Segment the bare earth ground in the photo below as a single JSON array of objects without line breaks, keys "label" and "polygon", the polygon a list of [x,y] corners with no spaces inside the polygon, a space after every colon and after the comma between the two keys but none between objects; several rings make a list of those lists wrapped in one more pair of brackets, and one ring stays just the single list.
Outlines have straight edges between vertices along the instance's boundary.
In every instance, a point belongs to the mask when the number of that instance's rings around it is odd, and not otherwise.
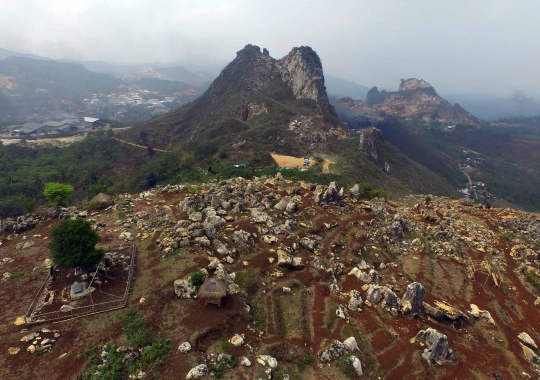
[{"label": "bare earth ground", "polygon": [[[150,374],[150,378],[183,379],[190,368],[200,363],[203,355],[220,351],[220,345],[235,334],[245,334],[247,345],[229,350],[238,357],[246,355],[253,363],[250,369],[238,366],[225,374],[225,379],[258,379],[263,368],[256,363],[255,355],[269,353],[278,359],[279,368],[302,379],[342,379],[355,377],[339,359],[331,365],[318,366],[316,355],[335,339],[342,340],[354,335],[361,349],[356,353],[363,365],[365,379],[491,379],[494,372],[506,379],[520,378],[522,371],[534,375],[529,363],[525,361],[517,339],[518,332],[526,331],[539,343],[540,321],[538,307],[533,305],[536,297],[514,271],[517,265],[510,255],[511,243],[505,240],[494,226],[510,215],[511,211],[500,209],[485,210],[472,207],[462,209],[460,213],[472,223],[497,235],[495,247],[508,265],[504,275],[504,289],[498,288],[481,273],[471,280],[463,263],[454,258],[425,251],[422,245],[410,254],[401,254],[377,240],[367,227],[376,216],[364,209],[364,203],[350,200],[345,207],[321,206],[312,203],[312,193],[302,188],[303,203],[293,219],[307,225],[296,230],[297,237],[281,237],[280,244],[290,245],[293,241],[316,234],[324,238],[315,254],[303,248],[298,252],[308,266],[299,272],[280,269],[267,258],[274,257],[277,246],[264,244],[259,234],[253,246],[240,251],[233,264],[226,264],[227,271],[254,278],[246,289],[247,299],[239,295],[228,296],[221,308],[196,300],[181,300],[173,293],[173,282],[207,265],[212,254],[210,248],[186,247],[167,257],[161,257],[156,244],[161,232],[135,240],[139,250],[134,288],[130,305],[143,312],[148,322],[163,337],[171,340],[173,351],[160,374]],[[76,357],[94,343],[116,342],[126,344],[120,325],[114,318],[115,312],[100,314],[56,324],[43,324],[32,326],[14,326],[15,318],[24,314],[46,273],[43,262],[47,257],[48,231],[59,221],[47,221],[28,233],[9,236],[0,247],[0,259],[7,257],[15,260],[0,267],[0,272],[10,272],[15,278],[0,283],[0,379],[73,379],[86,362]],[[397,263],[396,268],[379,269],[382,284],[393,283],[399,298],[412,280],[422,282],[426,290],[426,302],[445,301],[465,312],[473,302],[481,309],[490,311],[496,325],[489,325],[482,319],[457,322],[433,319],[424,313],[419,318],[400,314],[394,316],[378,307],[366,307],[360,312],[350,312],[350,323],[336,317],[335,310],[339,304],[347,304],[346,291],[361,290],[364,283],[347,273],[362,260],[377,268],[383,263]],[[420,355],[424,347],[409,342],[424,327],[433,327],[447,336],[455,355],[452,364],[430,365]],[[136,206],[134,212],[147,211],[153,219],[159,212],[169,214],[173,222],[188,219],[187,215],[174,206],[191,193],[158,193],[151,200],[134,197]],[[61,334],[50,353],[35,357],[26,351],[27,344],[19,342],[21,336],[44,327],[59,330]],[[105,244],[120,244],[116,211],[103,211],[93,218],[107,225],[101,232]],[[328,272],[312,265],[316,257],[327,267],[337,262],[344,263],[343,274],[338,277],[342,293],[330,293],[332,279]],[[258,232],[247,211],[225,227],[224,234],[228,236],[240,229],[252,233]],[[492,254],[467,245],[467,235],[464,231],[464,254],[475,259],[492,258]],[[314,357],[315,366],[300,370],[299,359],[307,356]],[[192,351],[182,355],[175,348],[185,340],[191,343]],[[30,240],[37,242],[32,248],[16,251],[16,244]],[[287,192],[268,184],[266,192],[284,196]],[[405,242],[410,243],[417,236],[425,243],[429,237],[406,233]],[[418,210],[412,216],[430,228],[436,225],[422,218]],[[18,347],[22,350],[14,356],[7,353],[9,347]],[[276,221],[280,218],[278,210],[266,210]],[[398,211],[398,205],[390,203],[387,207],[390,214]],[[291,287],[293,294],[283,294],[283,286]],[[251,313],[246,313],[244,301],[251,305]],[[148,300],[139,304],[140,297]]]},{"label": "bare earth ground", "polygon": [[304,166],[304,157],[299,157],[301,158],[291,156],[281,155],[275,153],[271,153],[272,158],[275,160],[279,167],[296,168],[307,168],[311,167],[315,163],[313,157],[310,157],[310,166]]}]

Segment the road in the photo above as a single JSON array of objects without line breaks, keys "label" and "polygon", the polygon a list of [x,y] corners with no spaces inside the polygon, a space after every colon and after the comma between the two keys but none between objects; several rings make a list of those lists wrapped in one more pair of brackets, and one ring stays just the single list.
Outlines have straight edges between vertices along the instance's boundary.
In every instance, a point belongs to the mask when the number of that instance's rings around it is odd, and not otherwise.
[{"label": "road", "polygon": [[[147,149],[148,147],[129,142],[124,140],[119,139],[115,137],[113,137],[111,138],[122,143],[136,147],[142,148],[143,149]],[[168,152],[165,150],[156,148],[152,148],[155,150],[153,151],[164,152]]]}]

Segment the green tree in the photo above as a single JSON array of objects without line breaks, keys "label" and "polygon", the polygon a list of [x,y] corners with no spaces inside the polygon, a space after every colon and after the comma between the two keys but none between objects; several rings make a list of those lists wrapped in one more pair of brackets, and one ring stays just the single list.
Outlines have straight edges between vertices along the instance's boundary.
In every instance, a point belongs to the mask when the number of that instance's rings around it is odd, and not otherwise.
[{"label": "green tree", "polygon": [[45,185],[43,194],[49,199],[56,202],[57,206],[63,205],[66,200],[72,196],[73,196],[74,190],[73,186],[68,184],[64,184],[55,182],[49,182],[44,184]]},{"label": "green tree", "polygon": [[100,262],[104,256],[104,251],[100,249],[96,249],[95,246],[101,239],[98,233],[93,230],[90,223],[82,219],[76,219],[63,221],[60,225],[52,229],[51,233],[53,240],[48,246],[50,250],[50,256],[54,263],[63,268],[71,268],[80,267],[85,270],[89,269]]}]

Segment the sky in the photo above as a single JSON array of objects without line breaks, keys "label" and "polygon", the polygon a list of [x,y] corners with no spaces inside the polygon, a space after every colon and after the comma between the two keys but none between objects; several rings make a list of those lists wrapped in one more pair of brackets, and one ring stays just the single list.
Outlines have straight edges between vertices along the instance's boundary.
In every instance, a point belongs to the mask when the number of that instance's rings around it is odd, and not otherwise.
[{"label": "sky", "polygon": [[186,65],[206,67],[221,67],[235,57],[235,53],[249,43],[267,48],[273,57],[280,58],[296,46],[311,46],[321,57],[325,72],[368,86],[376,85],[380,88],[397,89],[400,79],[414,77],[424,79],[433,85],[439,93],[463,93],[511,96],[517,91],[540,98],[540,0],[331,0],[236,0],[150,0],[0,0],[0,47],[22,53],[32,53],[56,59],[97,60],[120,63],[177,62]]}]

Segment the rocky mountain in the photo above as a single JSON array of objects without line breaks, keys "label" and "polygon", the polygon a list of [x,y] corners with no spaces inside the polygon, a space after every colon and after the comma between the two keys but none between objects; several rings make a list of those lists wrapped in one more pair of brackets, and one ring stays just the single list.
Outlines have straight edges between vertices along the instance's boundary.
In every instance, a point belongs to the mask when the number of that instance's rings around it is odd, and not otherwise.
[{"label": "rocky mountain", "polygon": [[397,92],[379,91],[377,87],[374,87],[369,90],[366,96],[365,102],[343,99],[339,102],[344,106],[348,107],[353,115],[364,115],[368,117],[375,117],[383,112],[387,114],[396,115],[408,118],[420,119],[426,123],[437,122],[446,125],[458,125],[456,124],[479,126],[479,120],[465,110],[457,103],[453,105],[438,95],[434,88],[429,83],[422,79],[411,78],[402,81]]},{"label": "rocky mountain", "polygon": [[264,145],[271,143],[271,149],[281,149],[291,152],[299,147],[310,149],[323,145],[328,141],[345,138],[350,135],[349,131],[343,126],[328,99],[321,62],[316,53],[309,47],[294,48],[288,55],[280,59],[272,58],[266,49],[261,50],[258,46],[248,45],[238,52],[235,59],[227,65],[202,96],[190,104],[160,118],[151,121],[140,129],[159,134],[158,143],[164,146],[190,141],[206,141],[213,140],[221,146],[232,146],[241,141],[247,141],[244,149],[251,149],[255,144]]}]

